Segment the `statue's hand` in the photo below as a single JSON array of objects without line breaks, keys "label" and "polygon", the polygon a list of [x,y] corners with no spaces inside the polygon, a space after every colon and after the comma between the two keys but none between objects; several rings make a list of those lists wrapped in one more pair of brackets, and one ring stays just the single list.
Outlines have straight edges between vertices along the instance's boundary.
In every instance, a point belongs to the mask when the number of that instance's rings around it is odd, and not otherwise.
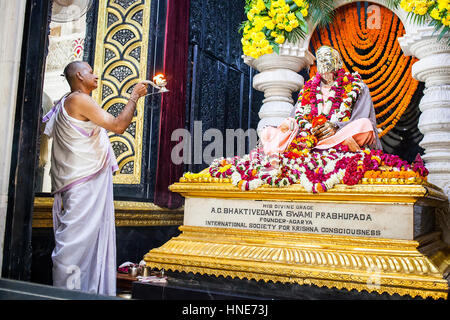
[{"label": "statue's hand", "polygon": [[320,141],[329,137],[333,136],[337,131],[337,127],[333,124],[327,121],[327,122],[312,129],[312,132],[318,139]]},{"label": "statue's hand", "polygon": [[282,123],[279,128],[283,133],[289,130],[289,127],[287,123]]},{"label": "statue's hand", "polygon": [[293,120],[289,119],[287,120],[285,120],[279,127],[280,130],[284,133],[288,131],[293,131],[294,129],[294,124]]}]

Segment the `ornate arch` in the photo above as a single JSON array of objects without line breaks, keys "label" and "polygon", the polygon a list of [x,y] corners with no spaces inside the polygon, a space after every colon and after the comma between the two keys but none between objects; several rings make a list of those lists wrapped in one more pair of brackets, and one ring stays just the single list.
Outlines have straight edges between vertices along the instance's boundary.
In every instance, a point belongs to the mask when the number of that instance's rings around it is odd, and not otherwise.
[{"label": "ornate arch", "polygon": [[[387,8],[393,12],[401,21],[405,29],[407,35],[416,32],[418,26],[410,22],[410,19],[407,19],[407,12],[399,8],[389,8],[386,4],[386,0],[370,0],[372,1],[367,1]],[[318,23],[310,21],[308,23],[308,28],[309,32],[303,43],[302,48],[308,50],[311,38],[315,31],[317,27]],[[343,6],[353,3],[360,2],[360,0],[337,0],[333,1],[335,10]]]}]

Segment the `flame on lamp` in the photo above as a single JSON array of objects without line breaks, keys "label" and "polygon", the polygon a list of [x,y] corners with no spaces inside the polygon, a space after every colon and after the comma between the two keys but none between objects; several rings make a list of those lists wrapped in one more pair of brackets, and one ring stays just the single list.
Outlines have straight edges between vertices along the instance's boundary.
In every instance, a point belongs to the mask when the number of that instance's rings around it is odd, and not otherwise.
[{"label": "flame on lamp", "polygon": [[158,74],[153,77],[153,80],[157,86],[164,87],[167,85],[167,82],[164,75],[162,74]]}]

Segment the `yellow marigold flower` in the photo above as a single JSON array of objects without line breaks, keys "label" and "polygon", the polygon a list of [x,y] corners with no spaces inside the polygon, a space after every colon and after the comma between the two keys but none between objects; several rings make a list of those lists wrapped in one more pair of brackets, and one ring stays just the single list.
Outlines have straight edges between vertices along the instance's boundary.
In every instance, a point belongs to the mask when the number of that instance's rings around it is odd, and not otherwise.
[{"label": "yellow marigold flower", "polygon": [[259,41],[265,38],[265,34],[262,32],[255,32],[254,35],[255,36],[251,38],[254,39],[252,40]]},{"label": "yellow marigold flower", "polygon": [[264,20],[259,16],[256,16],[253,21],[254,25],[255,31],[260,31],[264,28],[265,24]]},{"label": "yellow marigold flower", "polygon": [[284,22],[285,16],[286,15],[282,13],[278,13],[276,16],[275,20],[277,23],[281,23]]},{"label": "yellow marigold flower", "polygon": [[283,30],[285,27],[286,26],[282,23],[278,23],[276,26],[278,29]]},{"label": "yellow marigold flower", "polygon": [[305,5],[305,1],[303,0],[294,0],[295,4],[299,7],[303,7]]},{"label": "yellow marigold flower", "polygon": [[278,36],[278,33],[274,31],[272,31],[270,35],[275,38]]},{"label": "yellow marigold flower", "polygon": [[270,30],[273,30],[275,27],[275,25],[272,20],[267,21],[265,23],[265,27]]},{"label": "yellow marigold flower", "polygon": [[267,39],[263,39],[257,42],[257,46],[261,47],[262,48],[266,47],[270,45],[269,41]]},{"label": "yellow marigold flower", "polygon": [[408,12],[411,12],[412,11],[414,7],[414,3],[412,1],[408,0],[401,0],[400,7],[401,5],[401,8]]},{"label": "yellow marigold flower", "polygon": [[345,122],[349,121],[349,117],[346,117],[341,120],[344,122]]},{"label": "yellow marigold flower", "polygon": [[272,46],[268,46],[266,49],[266,54],[269,54],[273,53],[273,50]]},{"label": "yellow marigold flower", "polygon": [[275,42],[279,44],[281,44],[285,42],[285,37],[283,35],[279,35],[279,36],[275,38]]},{"label": "yellow marigold flower", "polygon": [[290,9],[290,6],[289,5],[285,5],[281,7],[282,12],[286,14],[289,13]]},{"label": "yellow marigold flower", "polygon": [[450,19],[446,17],[442,18],[442,24],[445,26],[449,26],[450,24]]},{"label": "yellow marigold flower", "polygon": [[292,28],[296,28],[300,25],[299,24],[298,20],[293,20],[289,22],[289,23]]},{"label": "yellow marigold flower", "polygon": [[290,21],[295,20],[297,19],[294,13],[290,12],[292,13],[288,13],[287,16],[287,17]]},{"label": "yellow marigold flower", "polygon": [[286,27],[285,25],[285,29],[287,32],[291,32],[293,29],[293,27],[291,25],[287,25]]},{"label": "yellow marigold flower", "polygon": [[308,10],[305,8],[301,10],[301,13],[305,18],[308,14]]},{"label": "yellow marigold flower", "polygon": [[228,170],[228,169],[232,167],[232,166],[233,165],[229,164],[225,166],[221,168],[220,167],[218,171],[220,172],[224,172]]},{"label": "yellow marigold flower", "polygon": [[258,0],[256,4],[256,8],[260,11],[264,10],[266,8],[265,4],[263,0]]},{"label": "yellow marigold flower", "polygon": [[433,19],[438,20],[440,20],[440,14],[438,9],[436,8],[435,8],[431,11],[430,15]]},{"label": "yellow marigold flower", "polygon": [[419,15],[423,15],[427,13],[427,7],[416,7],[414,11],[414,13]]},{"label": "yellow marigold flower", "polygon": [[449,1],[447,0],[438,0],[438,5],[439,11],[444,11],[447,7],[449,5]]}]

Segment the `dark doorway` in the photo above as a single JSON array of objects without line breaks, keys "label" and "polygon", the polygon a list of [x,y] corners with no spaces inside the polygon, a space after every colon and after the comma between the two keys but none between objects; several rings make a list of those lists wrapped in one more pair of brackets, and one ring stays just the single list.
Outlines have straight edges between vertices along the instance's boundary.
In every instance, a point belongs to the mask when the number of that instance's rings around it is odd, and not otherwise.
[{"label": "dark doorway", "polygon": [[[201,121],[202,127],[202,133],[211,128],[219,129],[225,138],[226,129],[241,129],[245,131],[251,128],[256,129],[259,120],[258,112],[262,103],[263,93],[252,88],[252,79],[256,72],[242,61],[241,35],[238,31],[240,23],[245,20],[244,8],[245,0],[222,1],[218,0],[191,0],[190,11],[188,90],[186,117],[186,126],[194,136],[194,121]],[[186,169],[192,172],[199,172],[210,164],[204,162],[200,163],[193,158],[197,155],[192,154],[191,164]],[[202,151],[211,142],[203,140]],[[226,156],[226,143],[222,154]],[[246,152],[250,151],[247,144]],[[191,150],[195,150],[194,145]]]},{"label": "dark doorway", "polygon": [[37,156],[41,112],[42,90],[44,75],[46,51],[48,43],[47,31],[51,1],[28,0],[26,6],[22,49],[15,118],[8,201],[5,236],[2,277],[20,280],[29,280],[30,276],[32,251],[31,250],[32,219],[34,196],[34,180],[38,157]]}]

